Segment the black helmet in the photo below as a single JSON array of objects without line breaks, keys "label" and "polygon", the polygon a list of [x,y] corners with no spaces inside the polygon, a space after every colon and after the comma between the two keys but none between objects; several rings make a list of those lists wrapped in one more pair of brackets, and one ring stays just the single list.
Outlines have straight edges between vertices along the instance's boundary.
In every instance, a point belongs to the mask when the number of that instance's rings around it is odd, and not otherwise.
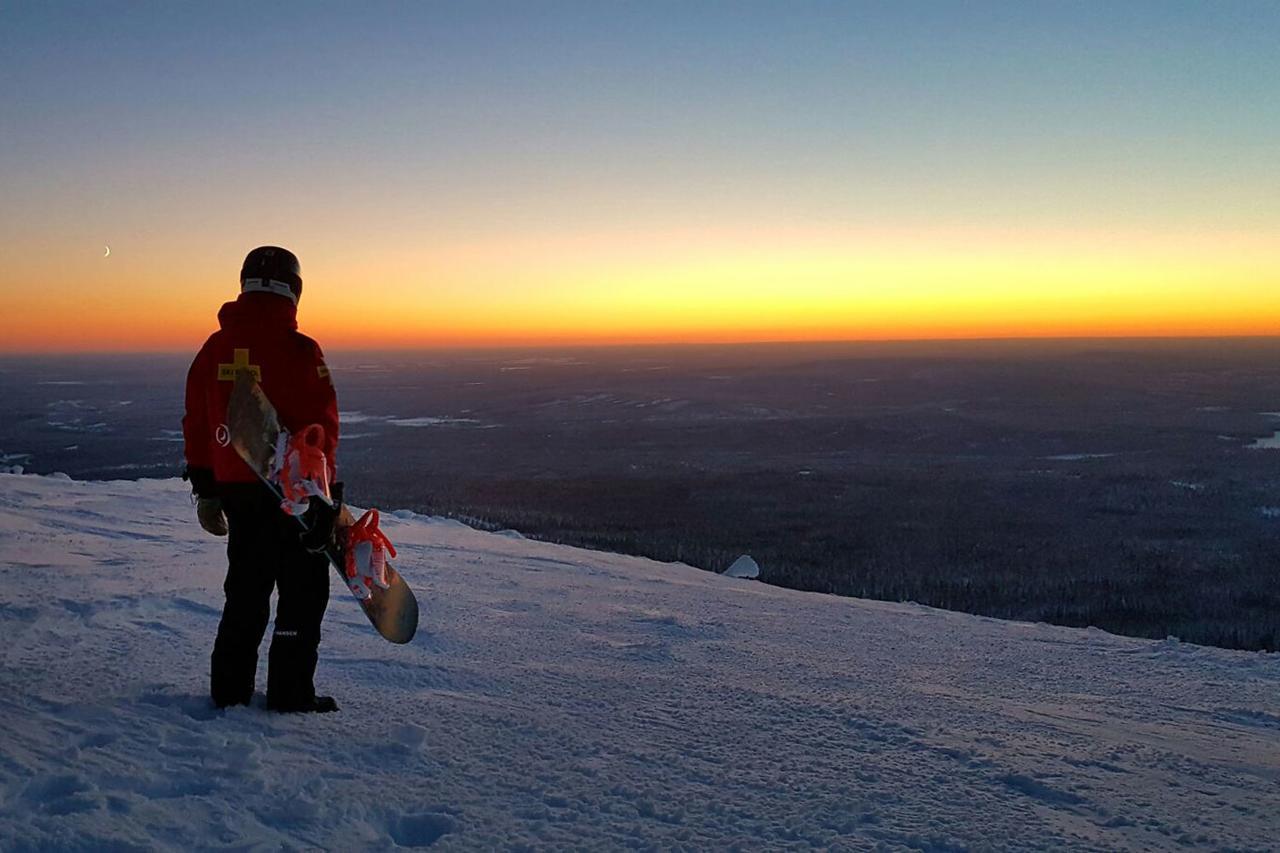
[{"label": "black helmet", "polygon": [[240,274],[241,292],[267,292],[287,297],[296,304],[302,292],[302,284],[299,261],[291,251],[275,246],[264,246],[253,249],[246,257]]}]

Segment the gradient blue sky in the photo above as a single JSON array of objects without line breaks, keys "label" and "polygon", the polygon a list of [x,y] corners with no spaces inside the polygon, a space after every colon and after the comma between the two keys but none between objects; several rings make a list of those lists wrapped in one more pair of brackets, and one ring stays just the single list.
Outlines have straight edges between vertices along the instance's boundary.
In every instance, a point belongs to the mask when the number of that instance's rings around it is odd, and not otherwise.
[{"label": "gradient blue sky", "polygon": [[[249,246],[275,240],[297,248],[309,270],[339,277],[380,267],[396,278],[461,246],[520,254],[531,242],[567,253],[586,243],[610,270],[675,234],[686,248],[704,232],[712,254],[776,235],[780,244],[849,229],[890,233],[906,248],[918,232],[925,252],[932,234],[971,230],[998,245],[1020,246],[1062,232],[1274,240],[1280,209],[1280,2],[948,3],[376,3],[372,4],[10,3],[0,9],[0,297],[12,294],[39,268],[27,262],[32,249],[68,258],[62,268],[82,282],[103,243],[124,259],[143,257],[126,278],[151,294],[188,270],[233,267]],[[502,294],[519,287],[500,266],[478,282],[447,261],[414,285],[456,301],[487,286]],[[549,267],[536,276],[539,288],[556,278]]]}]

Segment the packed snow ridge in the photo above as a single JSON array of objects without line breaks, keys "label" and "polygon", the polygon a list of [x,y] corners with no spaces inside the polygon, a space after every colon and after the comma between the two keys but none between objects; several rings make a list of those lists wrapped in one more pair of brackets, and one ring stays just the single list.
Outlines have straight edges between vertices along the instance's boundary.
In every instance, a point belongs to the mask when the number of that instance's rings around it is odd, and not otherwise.
[{"label": "packed snow ridge", "polygon": [[400,513],[383,521],[424,609],[418,638],[402,648],[381,641],[335,578],[317,681],[343,708],[321,717],[278,716],[256,707],[217,712],[206,699],[208,654],[221,608],[222,544],[197,528],[184,484],[173,481],[88,483],[3,473],[0,477],[0,850],[300,849],[379,850],[437,845],[444,849],[1047,849],[1273,848],[1280,837],[1280,657],[1122,638],[1095,631],[996,621],[924,608],[796,592],[667,564],[478,532],[452,522]]}]

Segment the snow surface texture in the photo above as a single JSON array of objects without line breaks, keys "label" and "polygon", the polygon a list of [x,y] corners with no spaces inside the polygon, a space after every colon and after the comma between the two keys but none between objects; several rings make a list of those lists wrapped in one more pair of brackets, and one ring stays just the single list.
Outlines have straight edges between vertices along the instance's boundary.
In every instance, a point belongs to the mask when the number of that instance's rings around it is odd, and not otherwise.
[{"label": "snow surface texture", "polygon": [[341,702],[342,713],[318,717],[276,716],[258,707],[216,712],[206,698],[207,657],[221,608],[222,544],[198,530],[183,483],[171,481],[93,483],[0,474],[0,850],[204,849],[589,848],[782,849],[1041,849],[1274,848],[1280,835],[1280,656],[1232,652],[784,590],[667,564],[543,544],[402,513],[383,520],[425,610],[417,639],[403,648],[382,642],[335,578],[317,682]]}]

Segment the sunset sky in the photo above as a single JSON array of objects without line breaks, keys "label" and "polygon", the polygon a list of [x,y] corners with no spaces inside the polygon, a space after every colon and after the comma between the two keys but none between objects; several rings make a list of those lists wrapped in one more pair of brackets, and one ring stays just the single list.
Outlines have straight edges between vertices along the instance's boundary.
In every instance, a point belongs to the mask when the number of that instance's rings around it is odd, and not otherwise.
[{"label": "sunset sky", "polygon": [[0,9],[0,351],[194,349],[212,329],[217,306],[236,295],[242,256],[257,244],[282,244],[300,255],[305,283],[301,326],[331,349],[456,345],[1080,335],[1280,334],[1280,2],[736,3],[667,3],[9,3]]}]

